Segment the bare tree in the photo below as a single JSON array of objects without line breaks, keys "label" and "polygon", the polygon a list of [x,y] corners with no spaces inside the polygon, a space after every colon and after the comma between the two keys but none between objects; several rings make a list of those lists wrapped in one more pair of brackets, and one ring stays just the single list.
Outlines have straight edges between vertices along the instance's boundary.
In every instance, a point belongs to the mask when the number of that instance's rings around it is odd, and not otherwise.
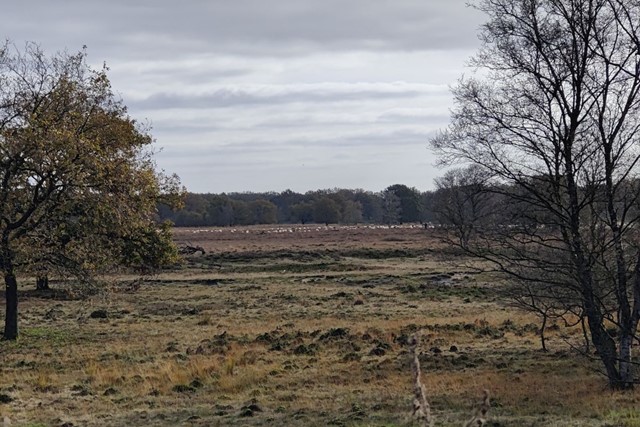
[{"label": "bare tree", "polygon": [[[479,165],[492,173],[495,191],[507,198],[512,222],[487,230],[472,244],[474,253],[487,259],[517,280],[530,285],[551,287],[561,300],[577,305],[587,320],[590,336],[612,388],[627,389],[634,385],[632,346],[640,317],[640,249],[638,197],[640,193],[638,178],[640,155],[640,3],[636,0],[478,0],[476,7],[487,14],[488,21],[481,30],[482,48],[471,63],[479,70],[475,77],[461,80],[454,90],[455,104],[450,127],[431,141],[443,162],[463,161]],[[616,325],[614,334],[607,325]]]},{"label": "bare tree", "polygon": [[458,168],[447,171],[443,177],[436,179],[436,189],[432,208],[441,224],[452,227],[461,247],[468,248],[471,237],[478,229],[487,223],[495,213],[494,204],[495,198],[492,192],[488,191],[487,184],[490,175],[477,165],[472,165],[466,168]]}]

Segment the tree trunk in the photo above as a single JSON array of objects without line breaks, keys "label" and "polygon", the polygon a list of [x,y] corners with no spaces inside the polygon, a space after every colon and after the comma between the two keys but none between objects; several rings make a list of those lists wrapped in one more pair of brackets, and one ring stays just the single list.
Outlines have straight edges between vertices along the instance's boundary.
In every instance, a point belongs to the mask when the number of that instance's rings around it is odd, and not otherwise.
[{"label": "tree trunk", "polygon": [[3,337],[6,340],[16,340],[18,336],[18,306],[17,281],[14,273],[5,273],[6,299],[6,306],[5,327]]},{"label": "tree trunk", "polygon": [[635,273],[633,283],[633,304],[630,313],[630,317],[628,320],[628,324],[623,326],[620,342],[620,363],[619,363],[622,381],[628,384],[628,388],[633,388],[634,384],[634,363],[632,360],[632,350],[633,342],[636,337],[637,328],[640,321],[640,251],[635,266]]},{"label": "tree trunk", "polygon": [[633,371],[632,367],[633,363],[631,359],[632,351],[633,335],[631,334],[623,333],[620,338],[619,345],[620,361],[619,359],[620,388],[627,389],[632,389],[634,385]]},{"label": "tree trunk", "polygon": [[41,291],[50,289],[49,284],[48,276],[44,275],[45,276],[41,276],[37,277],[36,282],[36,290]]},{"label": "tree trunk", "polygon": [[542,324],[540,330],[540,336],[542,349],[545,353],[546,352],[548,351],[546,345],[545,332],[547,320],[548,317],[546,311],[544,314],[543,312],[543,317]]},{"label": "tree trunk", "polygon": [[583,336],[585,344],[585,353],[589,354],[590,350],[590,342],[588,334],[587,327],[585,323],[585,318],[584,314],[581,314],[581,319],[580,319]]},{"label": "tree trunk", "polygon": [[591,334],[592,341],[597,353],[605,368],[606,373],[611,389],[617,390],[626,389],[617,367],[618,361],[618,356],[615,342],[608,334],[603,325],[602,317],[594,307],[587,307],[585,311],[587,315],[589,327]]}]

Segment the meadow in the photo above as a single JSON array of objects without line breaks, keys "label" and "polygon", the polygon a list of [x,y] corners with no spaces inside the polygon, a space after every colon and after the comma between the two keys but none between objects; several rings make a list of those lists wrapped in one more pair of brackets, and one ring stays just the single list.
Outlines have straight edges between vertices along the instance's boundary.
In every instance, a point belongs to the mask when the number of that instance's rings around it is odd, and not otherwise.
[{"label": "meadow", "polygon": [[598,362],[579,354],[584,345],[581,329],[553,323],[547,330],[549,352],[542,352],[538,335],[539,319],[514,307],[500,295],[505,279],[478,269],[476,262],[439,242],[438,231],[413,225],[395,227],[365,226],[344,227],[300,226],[175,229],[175,240],[181,245],[201,246],[207,253],[185,256],[183,264],[139,282],[132,276],[114,276],[94,296],[81,296],[66,284],[53,282],[51,292],[35,292],[33,279],[21,278],[20,337],[17,342],[0,342],[0,426],[5,416],[12,426],[328,426],[411,426],[412,380],[408,340],[415,333],[421,334],[420,362],[436,426],[460,426],[469,418],[484,389],[491,391],[490,426],[640,426],[639,392],[612,393],[598,370]]}]

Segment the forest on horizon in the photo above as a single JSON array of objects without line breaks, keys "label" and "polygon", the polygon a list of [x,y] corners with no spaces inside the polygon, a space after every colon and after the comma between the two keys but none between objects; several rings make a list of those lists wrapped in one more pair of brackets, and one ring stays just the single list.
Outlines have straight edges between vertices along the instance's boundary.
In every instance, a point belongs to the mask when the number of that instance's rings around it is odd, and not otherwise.
[{"label": "forest on horizon", "polygon": [[375,192],[358,189],[327,189],[299,193],[292,191],[256,193],[251,192],[214,194],[210,193],[187,193],[184,200],[184,208],[175,210],[163,205],[159,205],[159,216],[161,221],[170,220],[178,227],[211,226],[230,226],[268,224],[308,223],[345,224],[367,223],[390,224],[433,221],[436,217],[432,208],[435,191],[422,191],[400,184],[394,184],[379,192]]}]

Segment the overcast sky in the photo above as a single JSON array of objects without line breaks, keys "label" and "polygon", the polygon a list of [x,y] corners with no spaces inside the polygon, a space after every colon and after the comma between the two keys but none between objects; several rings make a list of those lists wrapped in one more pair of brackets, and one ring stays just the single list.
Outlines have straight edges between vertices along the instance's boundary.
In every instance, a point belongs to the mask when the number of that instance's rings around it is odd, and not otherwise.
[{"label": "overcast sky", "polygon": [[477,31],[484,17],[460,0],[120,0],[101,1],[83,0],[23,0],[4,3],[0,17],[0,35],[19,45],[28,40],[38,42],[48,52],[65,49],[74,52],[86,45],[91,64],[107,63],[114,90],[120,94],[133,117],[151,122],[157,147],[163,149],[157,156],[158,167],[179,175],[188,189],[195,192],[282,191],[288,188],[298,192],[335,187],[379,191],[396,182],[427,190],[442,171],[434,167],[434,158],[428,149],[429,136],[447,125],[451,98],[448,88],[466,71],[465,64],[478,47]]}]

